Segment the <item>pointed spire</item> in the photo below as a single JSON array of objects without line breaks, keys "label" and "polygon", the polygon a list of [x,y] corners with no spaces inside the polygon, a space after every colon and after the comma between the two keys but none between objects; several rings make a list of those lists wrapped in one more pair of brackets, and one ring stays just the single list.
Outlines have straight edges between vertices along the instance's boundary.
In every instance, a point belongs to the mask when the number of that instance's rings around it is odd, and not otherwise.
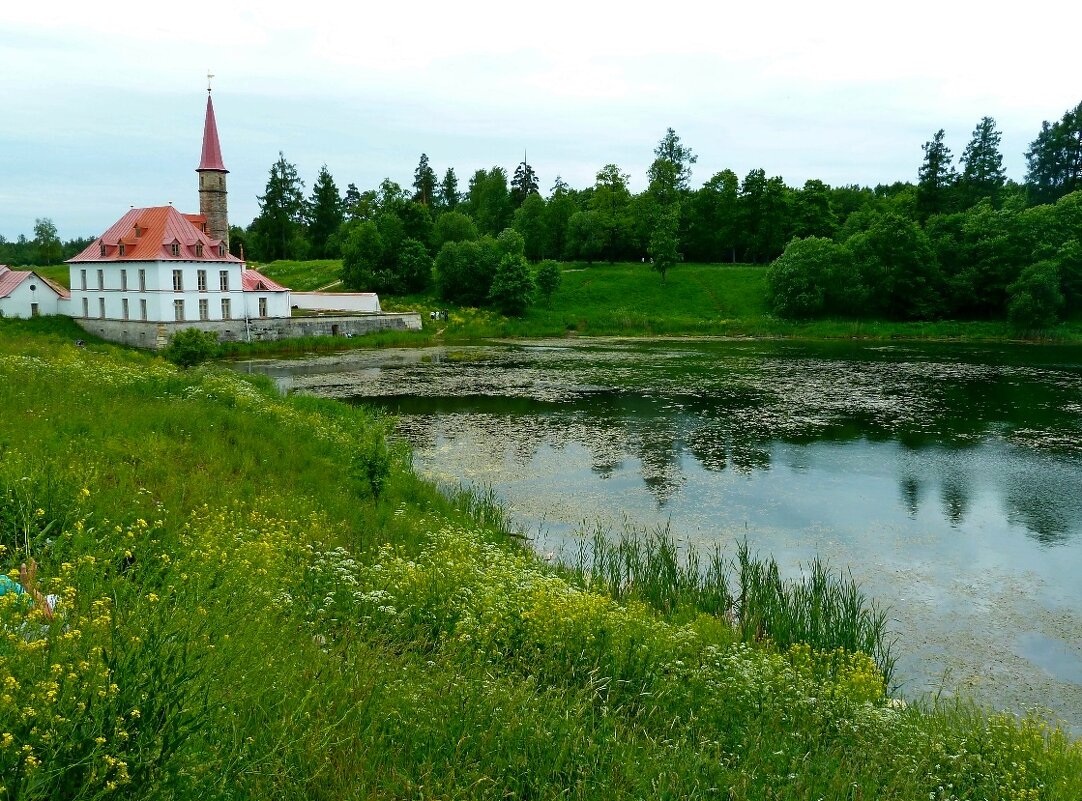
[{"label": "pointed spire", "polygon": [[228,172],[223,163],[212,101],[208,88],[208,97],[201,158],[197,171],[206,170],[213,170]]}]

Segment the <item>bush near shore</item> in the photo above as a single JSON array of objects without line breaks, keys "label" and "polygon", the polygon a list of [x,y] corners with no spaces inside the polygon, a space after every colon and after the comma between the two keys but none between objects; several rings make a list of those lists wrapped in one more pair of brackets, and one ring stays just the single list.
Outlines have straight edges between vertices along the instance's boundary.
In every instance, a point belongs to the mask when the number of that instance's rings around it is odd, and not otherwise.
[{"label": "bush near shore", "polygon": [[[829,629],[810,645],[768,629],[768,623],[740,608],[740,579],[710,581],[710,570],[681,571],[665,546],[595,545],[596,560],[553,569],[509,539],[505,513],[481,496],[440,491],[412,475],[408,455],[390,436],[389,421],[369,411],[311,398],[278,396],[269,383],[212,367],[179,370],[163,360],[89,340],[68,320],[0,321],[0,560],[6,570],[31,557],[39,561],[39,587],[61,598],[52,621],[9,594],[0,597],[0,799],[119,798],[715,798],[1077,799],[1082,796],[1082,746],[1036,718],[1018,719],[964,705],[901,704],[890,699],[882,657],[832,641]],[[769,563],[757,563],[775,615],[788,603],[770,578]]]}]

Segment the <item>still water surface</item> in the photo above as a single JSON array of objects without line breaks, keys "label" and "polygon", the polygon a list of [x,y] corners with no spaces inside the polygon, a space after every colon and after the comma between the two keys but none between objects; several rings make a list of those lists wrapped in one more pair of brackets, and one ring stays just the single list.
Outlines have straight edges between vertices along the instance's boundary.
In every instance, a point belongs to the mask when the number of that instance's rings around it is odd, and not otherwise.
[{"label": "still water surface", "polygon": [[377,405],[395,414],[422,473],[438,480],[492,486],[545,554],[562,552],[581,528],[667,525],[688,546],[727,546],[746,537],[754,552],[772,555],[792,577],[817,554],[852,573],[870,595],[889,607],[898,642],[900,694],[912,697],[933,693],[969,695],[1000,709],[1046,708],[1082,734],[1082,348],[671,340],[663,341],[562,340],[354,353],[299,361],[248,363],[241,368],[267,373],[284,389]]}]

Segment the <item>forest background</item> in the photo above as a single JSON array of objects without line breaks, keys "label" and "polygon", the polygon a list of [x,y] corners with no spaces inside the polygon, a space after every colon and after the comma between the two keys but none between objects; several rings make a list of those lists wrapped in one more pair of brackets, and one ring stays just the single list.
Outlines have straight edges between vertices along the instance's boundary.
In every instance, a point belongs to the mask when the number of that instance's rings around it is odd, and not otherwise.
[{"label": "forest background", "polygon": [[[325,164],[308,194],[296,167],[282,153],[271,167],[259,214],[248,226],[230,229],[230,249],[252,261],[342,259],[342,288],[399,296],[433,292],[445,302],[494,308],[518,316],[530,304],[550,297],[560,278],[554,260],[647,262],[663,279],[680,262],[769,264],[769,304],[775,315],[793,320],[829,317],[899,320],[1009,320],[1023,330],[1045,329],[1075,314],[1082,303],[1082,102],[1054,122],[1045,121],[1026,152],[1027,172],[1021,184],[1006,177],[995,119],[982,117],[957,161],[945,143],[942,128],[925,143],[915,183],[831,186],[817,179],[795,188],[757,168],[742,178],[726,168],[695,189],[690,182],[696,155],[670,127],[655,148],[646,190],[634,195],[629,188],[630,176],[614,163],[599,168],[594,185],[576,190],[557,176],[546,197],[525,155],[512,174],[500,166],[475,171],[463,189],[452,166],[440,176],[422,153],[408,189],[389,179],[364,192],[351,182],[342,193]],[[78,252],[92,237],[61,242],[50,218],[37,219],[32,237],[0,242],[0,263],[52,265]]]}]

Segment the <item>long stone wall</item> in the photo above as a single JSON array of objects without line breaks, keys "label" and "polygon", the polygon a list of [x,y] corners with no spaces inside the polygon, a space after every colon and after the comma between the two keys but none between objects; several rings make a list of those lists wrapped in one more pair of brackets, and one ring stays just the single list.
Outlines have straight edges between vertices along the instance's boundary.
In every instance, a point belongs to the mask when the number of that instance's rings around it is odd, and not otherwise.
[{"label": "long stone wall", "polygon": [[421,330],[420,314],[414,312],[365,315],[321,316],[286,318],[256,318],[248,320],[168,322],[163,323],[126,320],[73,318],[86,331],[107,340],[131,346],[157,350],[165,347],[175,332],[189,328],[215,332],[221,342],[269,341],[312,336],[356,336],[383,330]]}]

